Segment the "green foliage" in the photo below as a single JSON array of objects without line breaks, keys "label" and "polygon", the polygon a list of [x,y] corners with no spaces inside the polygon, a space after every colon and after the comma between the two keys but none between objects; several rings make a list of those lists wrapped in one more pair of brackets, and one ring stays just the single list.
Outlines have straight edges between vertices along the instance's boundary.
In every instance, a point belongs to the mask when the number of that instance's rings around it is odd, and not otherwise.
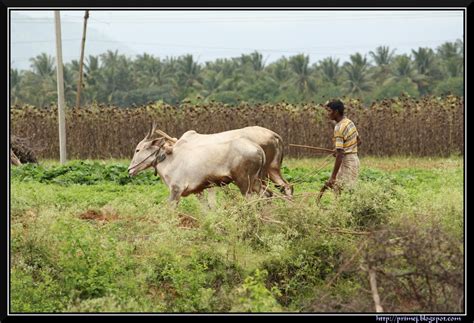
[{"label": "green foliage", "polygon": [[281,307],[276,300],[275,297],[280,296],[280,293],[276,287],[272,287],[269,291],[265,286],[264,282],[268,274],[267,271],[257,269],[253,275],[246,277],[241,287],[237,288],[236,295],[237,299],[231,310],[233,312],[277,312],[282,311]]},{"label": "green foliage", "polygon": [[320,172],[308,175],[307,170],[303,168],[298,167],[290,170],[289,168],[284,166],[282,169],[282,174],[288,181],[292,182],[305,183],[303,182],[311,183],[315,182],[322,183],[328,180],[332,172],[328,170],[320,171]]},{"label": "green foliage", "polygon": [[278,299],[284,306],[293,306],[298,308],[306,297],[311,294],[314,288],[328,279],[331,274],[339,269],[341,257],[345,248],[343,240],[333,239],[323,236],[316,238],[307,232],[307,236],[294,242],[285,254],[276,257],[263,262],[262,267],[268,272],[268,276],[266,280],[267,285],[274,285],[280,292]]},{"label": "green foliage", "polygon": [[96,161],[79,161],[71,161],[64,165],[59,165],[50,167],[34,164],[26,164],[13,168],[11,172],[12,179],[17,179],[23,181],[37,181],[41,183],[51,183],[65,186],[73,184],[90,185],[98,184],[105,181],[115,183],[120,185],[133,184],[147,184],[149,185],[156,184],[157,179],[154,177],[153,172],[143,172],[134,177],[129,177],[127,170],[128,166],[124,164],[111,164],[105,165]]},{"label": "green foliage", "polygon": [[148,283],[155,288],[161,291],[161,297],[165,303],[167,311],[184,312],[197,312],[224,311],[229,309],[229,301],[222,297],[233,286],[241,281],[241,270],[239,267],[225,259],[217,253],[208,251],[197,250],[192,252],[191,257],[182,257],[171,254],[168,252],[164,252],[154,258],[151,264],[151,270],[148,274]]},{"label": "green foliage", "polygon": [[442,96],[451,95],[464,96],[464,81],[463,77],[451,77],[447,79],[440,81],[437,85],[434,90],[434,94],[437,95]]},{"label": "green foliage", "polygon": [[109,295],[111,296],[106,296],[78,301],[70,305],[64,312],[85,313],[89,312],[96,313],[104,312],[108,313],[133,312],[158,312],[164,310],[161,308],[153,308],[150,304],[143,302],[143,300],[132,297],[127,297],[127,299],[120,299],[113,295]]},{"label": "green foliage", "polygon": [[11,290],[16,292],[11,294],[11,309],[12,313],[19,312],[27,313],[28,312],[59,312],[63,311],[68,300],[67,295],[65,295],[63,287],[51,272],[47,269],[34,270],[29,267],[24,268],[13,268],[10,274]]},{"label": "green foliage", "polygon": [[88,224],[76,221],[59,221],[52,226],[52,231],[60,242],[56,249],[62,257],[57,261],[57,266],[61,268],[62,274],[64,278],[62,282],[64,289],[71,291],[74,298],[86,299],[106,296],[105,295],[109,292],[117,288],[116,283],[117,276],[127,269],[126,259],[120,262],[114,246],[116,242],[113,238],[103,239],[100,235],[100,231],[91,229]]},{"label": "green foliage", "polygon": [[352,191],[346,192],[341,198],[343,203],[351,213],[354,226],[368,228],[379,226],[388,222],[389,218],[390,212],[395,210],[395,208],[399,202],[401,196],[399,195],[397,187],[390,180],[384,179],[378,179],[374,181],[363,183],[358,183],[357,187]]},{"label": "green foliage", "polygon": [[402,95],[406,95],[412,97],[418,97],[419,93],[416,84],[405,78],[395,82],[390,82],[379,87],[374,91],[373,95],[373,99],[377,100],[381,100],[387,98],[394,98],[398,97]]},{"label": "green foliage", "polygon": [[[309,67],[309,57],[302,54],[281,58],[266,67],[261,53],[256,52],[233,59],[220,59],[204,64],[197,63],[192,55],[161,59],[148,54],[138,55],[134,60],[111,50],[97,56],[89,56],[85,63],[84,87],[82,91],[82,103],[114,104],[120,107],[144,104],[160,100],[170,104],[176,104],[187,98],[199,95],[208,102],[215,100],[222,103],[235,105],[240,101],[256,103],[285,101],[295,103],[307,102],[311,100],[325,101],[331,97],[338,97],[344,94],[374,98],[387,98],[406,92],[413,96],[451,92],[461,96],[459,82],[448,84],[442,80],[453,77],[460,78],[463,70],[463,42],[459,40],[455,43],[447,42],[439,46],[436,53],[431,48],[420,48],[412,51],[412,56],[395,54],[389,47],[380,46],[369,52],[374,61],[369,61],[366,54],[356,53],[350,56],[350,61],[340,62],[328,57]],[[12,102],[16,104],[30,104],[40,108],[56,102],[56,90],[54,74],[54,59],[43,53],[32,59],[31,70],[25,71],[11,70]],[[66,103],[69,107],[75,104],[76,88],[77,60],[64,66]],[[393,80],[387,85],[382,85],[385,80]],[[415,83],[408,84],[405,79],[409,79]]]},{"label": "green foliage", "polygon": [[[210,207],[195,197],[185,197],[178,208],[170,208],[166,202],[168,192],[162,183],[152,190],[147,182],[122,185],[118,179],[127,166],[119,162],[75,162],[62,166],[52,162],[42,166],[28,165],[12,169],[11,192],[11,304],[13,312],[236,312],[373,311],[373,302],[366,273],[359,268],[370,261],[389,274],[414,273],[413,287],[420,286],[421,300],[417,300],[410,289],[399,288],[398,281],[376,274],[387,310],[409,312],[413,309],[424,310],[423,304],[430,304],[428,284],[439,292],[433,304],[446,310],[456,310],[462,285],[463,208],[462,160],[459,156],[435,161],[424,159],[380,159],[361,160],[362,168],[355,191],[343,191],[339,198],[328,190],[319,206],[315,201],[318,190],[329,175],[330,166],[318,171],[318,160],[286,160],[283,176],[296,185],[292,203],[277,197],[273,199],[243,198],[234,186],[217,189],[216,206]],[[78,183],[80,176],[63,178],[81,171],[93,174],[97,178],[86,185]],[[56,178],[62,178],[67,184],[57,186]],[[387,258],[389,250],[400,256]],[[402,299],[409,299],[416,303],[408,304]],[[403,276],[400,281],[410,284]],[[431,236],[443,238],[430,240]]]}]

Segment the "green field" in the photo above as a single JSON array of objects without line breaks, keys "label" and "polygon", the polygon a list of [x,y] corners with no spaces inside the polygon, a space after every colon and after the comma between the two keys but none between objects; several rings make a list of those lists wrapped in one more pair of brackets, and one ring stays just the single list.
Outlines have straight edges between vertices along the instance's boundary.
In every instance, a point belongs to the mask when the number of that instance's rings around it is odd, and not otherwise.
[{"label": "green field", "polygon": [[283,165],[284,177],[295,185],[295,198],[291,203],[276,195],[273,199],[243,198],[234,185],[217,189],[216,205],[208,206],[206,192],[202,199],[194,196],[183,198],[175,210],[167,204],[168,189],[149,170],[131,179],[127,175],[128,160],[92,161],[72,161],[62,167],[55,161],[44,161],[37,165],[25,165],[11,168],[10,223],[10,298],[11,312],[375,312],[367,269],[375,270],[382,307],[389,312],[462,312],[464,284],[464,182],[463,157],[447,158],[361,158],[361,173],[356,191],[345,192],[337,199],[332,192],[327,192],[318,206],[315,201],[320,188],[330,175],[333,159],[286,159]]}]

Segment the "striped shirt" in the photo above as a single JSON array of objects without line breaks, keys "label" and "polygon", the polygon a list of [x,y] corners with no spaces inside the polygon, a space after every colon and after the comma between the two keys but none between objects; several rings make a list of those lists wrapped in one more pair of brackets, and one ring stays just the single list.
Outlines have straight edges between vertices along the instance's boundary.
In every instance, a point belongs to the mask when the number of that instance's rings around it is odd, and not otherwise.
[{"label": "striped shirt", "polygon": [[357,153],[357,140],[358,132],[353,122],[346,117],[344,117],[341,121],[336,124],[334,131],[333,144],[334,142],[335,149],[344,149],[344,154],[353,153]]}]

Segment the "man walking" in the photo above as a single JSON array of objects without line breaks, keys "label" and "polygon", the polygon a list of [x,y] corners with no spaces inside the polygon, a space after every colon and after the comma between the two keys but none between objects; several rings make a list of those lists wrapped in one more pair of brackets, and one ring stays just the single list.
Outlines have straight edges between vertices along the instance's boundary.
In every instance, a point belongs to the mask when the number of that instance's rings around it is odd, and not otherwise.
[{"label": "man walking", "polygon": [[334,130],[333,142],[336,150],[335,155],[336,159],[331,177],[325,184],[325,187],[333,188],[338,194],[343,187],[352,188],[356,182],[358,177],[360,164],[357,152],[361,143],[357,129],[351,120],[344,116],[344,104],[339,100],[335,100],[326,104],[326,108],[328,112],[328,117],[336,122]]}]

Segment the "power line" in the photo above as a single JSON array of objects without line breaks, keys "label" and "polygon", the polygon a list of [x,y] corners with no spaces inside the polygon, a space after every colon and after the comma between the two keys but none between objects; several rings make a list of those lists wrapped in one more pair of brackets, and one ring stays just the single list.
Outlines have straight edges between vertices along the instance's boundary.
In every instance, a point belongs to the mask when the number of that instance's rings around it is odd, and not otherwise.
[{"label": "power line", "polygon": [[[395,19],[410,19],[414,20],[421,19],[461,18],[460,14],[443,13],[442,14],[432,15],[421,14],[413,15],[402,14],[392,15],[372,15],[343,17],[334,15],[318,16],[257,16],[235,17],[226,18],[218,17],[189,18],[184,16],[171,18],[167,17],[146,17],[142,18],[138,17],[117,17],[111,16],[107,21],[93,17],[90,19],[96,22],[109,24],[114,23],[126,24],[145,23],[203,23],[207,24],[212,23],[227,23],[256,21],[257,22],[313,22],[317,23],[327,19],[331,19],[331,21],[358,21],[362,20],[366,21],[372,19],[378,20]],[[53,23],[53,20],[48,18],[33,18],[31,19],[20,18],[11,20],[15,23]],[[80,23],[80,20],[72,21],[65,20],[64,23]],[[68,18],[76,19],[72,15]]]},{"label": "power line", "polygon": [[[53,39],[51,40],[45,40],[27,41],[12,41],[11,44],[24,44],[41,43],[52,43],[56,41]],[[81,39],[62,39],[63,42],[68,41],[77,41]]]},{"label": "power line", "polygon": [[[176,44],[156,42],[138,42],[131,40],[123,40],[119,41],[113,40],[88,40],[92,42],[113,43],[123,43],[141,45],[165,46],[176,47],[198,48],[211,49],[227,49],[232,50],[251,49],[253,48],[237,47],[225,47],[205,45]],[[361,43],[354,45],[334,46],[320,46],[301,48],[292,48],[290,49],[272,48],[269,49],[261,48],[257,50],[274,51],[289,51],[315,49],[335,49],[339,48],[346,49],[353,48],[357,46],[368,46],[373,45],[377,46],[381,43],[377,41],[377,44],[373,43]],[[417,40],[402,42],[400,42],[396,45],[406,45],[430,42],[454,42],[454,40],[439,39],[433,40],[435,39],[429,40],[423,39],[425,40]],[[81,39],[75,39],[77,41]]]},{"label": "power line", "polygon": [[[139,42],[128,40],[117,41],[113,40],[94,40],[92,39],[87,42],[113,43],[114,44],[129,44],[149,46],[159,46],[187,48],[191,51],[195,51],[195,49],[204,49],[208,51],[236,51],[241,50],[280,53],[296,53],[305,52],[313,54],[330,54],[345,55],[354,53],[354,49],[358,49],[369,46],[380,46],[380,42],[374,43],[362,43],[355,45],[350,45],[346,44],[342,46],[320,46],[301,48],[265,48],[243,47],[226,47],[203,45],[175,44],[156,42]],[[454,40],[436,39],[438,40],[422,40],[410,41],[398,43],[394,46],[400,46],[418,44],[450,42],[454,42]],[[53,42],[53,40],[39,40],[30,42],[31,43],[44,43]],[[12,44],[27,44],[27,41],[22,41],[20,42],[12,42]],[[67,39],[66,41],[80,41],[80,39]],[[334,51],[334,49],[351,50],[352,51]],[[321,52],[316,50],[321,49]]]}]

